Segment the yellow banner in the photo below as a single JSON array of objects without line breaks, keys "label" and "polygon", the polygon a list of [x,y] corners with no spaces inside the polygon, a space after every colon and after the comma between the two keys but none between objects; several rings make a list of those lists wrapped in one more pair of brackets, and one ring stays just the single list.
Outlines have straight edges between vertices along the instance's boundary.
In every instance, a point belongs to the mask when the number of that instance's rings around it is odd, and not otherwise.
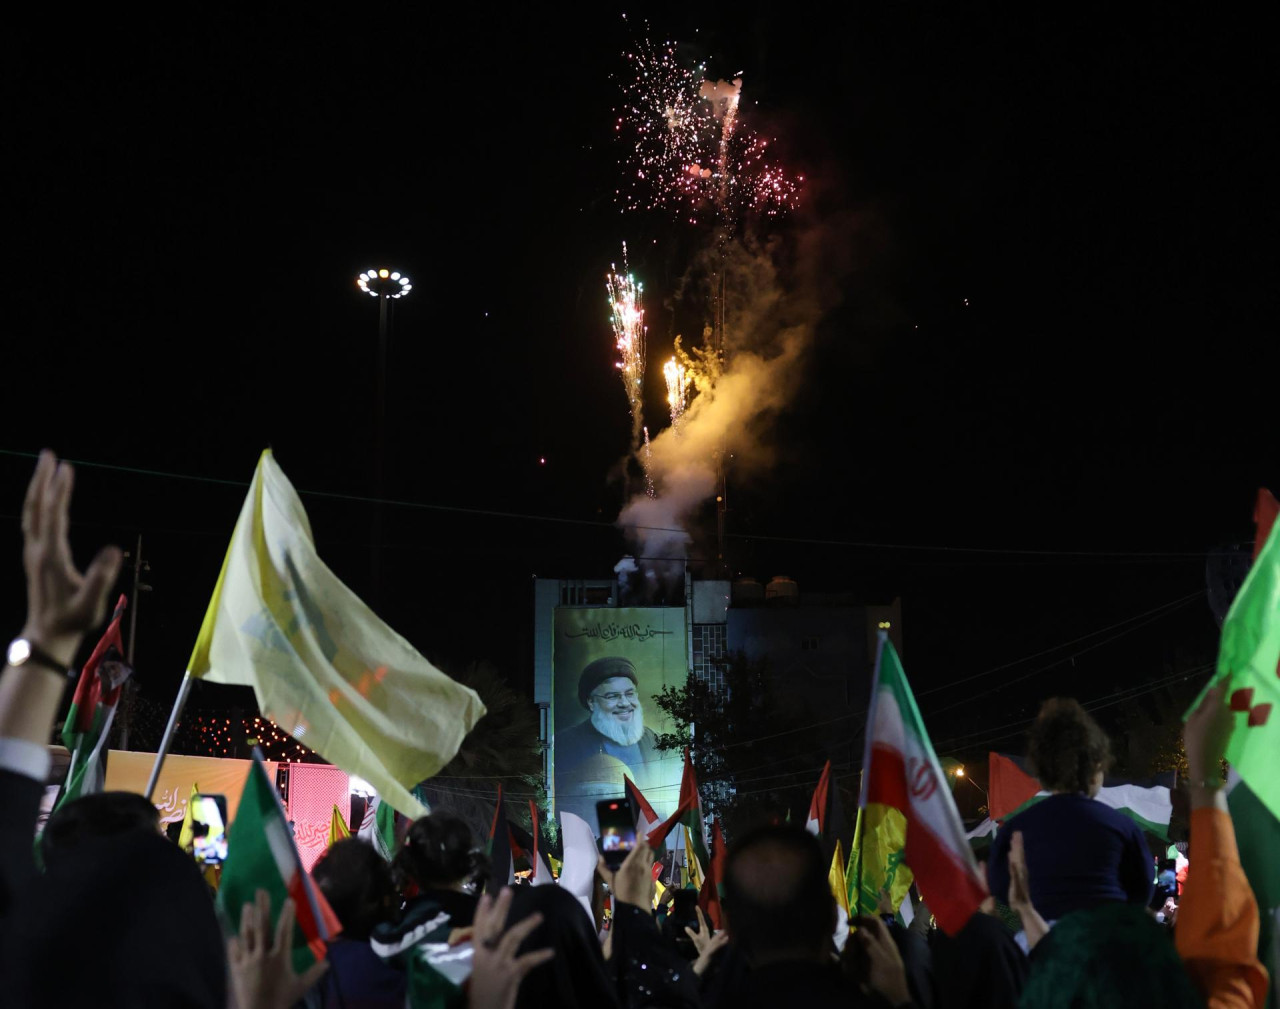
[{"label": "yellow banner", "polygon": [[[165,760],[152,799],[160,813],[161,823],[181,821],[184,817],[189,797],[194,786],[198,783],[203,793],[226,795],[229,821],[234,821],[241,793],[252,762],[248,760],[170,754]],[[155,759],[155,753],[110,750],[104,788],[109,791],[125,791],[143,794]],[[268,773],[274,781],[277,766],[276,762],[267,762]]]}]

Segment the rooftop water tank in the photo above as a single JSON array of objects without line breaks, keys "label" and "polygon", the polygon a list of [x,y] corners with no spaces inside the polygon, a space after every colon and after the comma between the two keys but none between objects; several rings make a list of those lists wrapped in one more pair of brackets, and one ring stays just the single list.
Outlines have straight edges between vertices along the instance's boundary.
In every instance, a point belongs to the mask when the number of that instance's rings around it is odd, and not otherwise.
[{"label": "rooftop water tank", "polygon": [[785,576],[774,576],[765,588],[765,596],[767,603],[784,605],[798,603],[799,595],[798,585],[792,578]]}]

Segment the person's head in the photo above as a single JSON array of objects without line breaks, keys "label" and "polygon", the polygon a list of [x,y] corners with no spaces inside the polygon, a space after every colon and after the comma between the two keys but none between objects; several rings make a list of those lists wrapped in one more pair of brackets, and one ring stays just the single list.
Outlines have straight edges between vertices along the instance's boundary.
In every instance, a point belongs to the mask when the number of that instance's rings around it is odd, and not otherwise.
[{"label": "person's head", "polygon": [[1055,1009],[1108,1009],[1144,1005],[1175,1009],[1205,1005],[1194,989],[1168,935],[1142,906],[1114,901],[1071,913],[1058,920],[1037,946],[1020,1004]]},{"label": "person's head", "polygon": [[634,665],[628,659],[617,657],[606,657],[594,661],[586,666],[581,675],[578,688],[578,698],[590,714],[591,723],[596,730],[619,745],[629,746],[639,742],[644,733],[643,710],[638,691],[638,680]]},{"label": "person's head", "polygon": [[341,923],[344,937],[359,940],[368,939],[374,927],[381,922],[392,919],[396,908],[396,895],[389,866],[372,845],[361,839],[347,838],[334,843],[313,867],[312,876]]},{"label": "person's head", "polygon": [[1091,797],[1096,795],[1101,786],[1104,773],[1111,763],[1110,743],[1105,733],[1076,700],[1067,698],[1052,698],[1043,703],[1029,734],[1028,757],[1032,769],[1045,789],[1057,793],[1080,793]]},{"label": "person's head", "polygon": [[729,851],[724,878],[724,906],[731,938],[758,963],[770,959],[820,959],[826,956],[836,924],[836,907],[828,881],[828,865],[818,840],[799,826],[783,824],[759,828],[743,836]]},{"label": "person's head", "polygon": [[1162,861],[1162,870],[1171,872],[1175,872],[1177,867],[1177,860],[1172,858],[1167,858]]},{"label": "person's head", "polygon": [[555,1006],[564,1008],[611,1009],[618,1004],[615,988],[604,961],[596,926],[573,895],[559,886],[522,886],[515,889],[506,924],[507,929],[535,912],[542,913],[542,922],[520,942],[517,953],[522,954],[551,947],[556,953],[551,960],[536,967],[520,982],[516,1003],[516,1008]]},{"label": "person's head", "polygon": [[399,880],[412,882],[422,889],[458,889],[464,884],[487,874],[489,861],[477,847],[470,829],[464,821],[451,813],[439,811],[420,818],[411,825],[393,861],[393,869]]},{"label": "person's head", "polygon": [[159,835],[158,811],[144,796],[128,792],[104,792],[84,796],[64,805],[50,816],[40,840],[41,859],[46,867],[51,867],[106,839],[131,834]]}]

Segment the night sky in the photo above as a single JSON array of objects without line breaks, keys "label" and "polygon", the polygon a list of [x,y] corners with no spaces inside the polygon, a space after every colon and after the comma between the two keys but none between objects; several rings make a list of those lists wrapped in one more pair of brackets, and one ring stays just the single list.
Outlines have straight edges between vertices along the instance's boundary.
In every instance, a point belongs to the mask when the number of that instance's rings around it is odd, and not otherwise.
[{"label": "night sky", "polygon": [[[906,663],[936,740],[1007,726],[1050,692],[1092,699],[1208,661],[1217,629],[1203,596],[1206,548],[1249,539],[1255,488],[1280,485],[1276,413],[1276,133],[1265,32],[1151,15],[1144,23],[885,11],[806,16],[795,3],[635,10],[474,9],[428,19],[380,9],[288,18],[221,14],[87,24],[68,17],[12,26],[4,44],[13,98],[7,111],[4,312],[7,408],[0,459],[12,559],[0,582],[13,631],[23,614],[17,514],[35,450],[124,469],[81,466],[73,514],[76,551],[144,536],[153,591],[142,599],[137,661],[144,696],[167,705],[183,669],[258,452],[268,446],[304,493],[322,556],[358,592],[369,595],[373,506],[340,496],[372,497],[377,304],[354,288],[360,269],[387,264],[413,277],[414,292],[393,307],[386,498],[425,506],[385,508],[379,613],[446,669],[491,659],[523,690],[532,690],[532,576],[606,576],[627,547],[615,529],[629,419],[615,372],[602,279],[625,239],[647,287],[653,417],[670,333],[700,310],[673,298],[690,253],[690,235],[661,214],[621,215],[613,201],[620,170],[611,128],[623,53],[643,17],[721,77],[744,71],[744,111],[810,185],[799,211],[774,227],[784,241],[822,218],[845,221],[839,303],[819,324],[793,402],[770,423],[773,466],[731,485],[730,564],[757,579],[788,573],[806,590],[849,591],[871,603],[903,596]],[[1117,639],[1056,647],[1189,596]],[[227,688],[205,687],[193,704],[221,708]],[[1043,656],[955,687],[948,684],[1043,651]],[[552,523],[473,512],[582,520]]]}]

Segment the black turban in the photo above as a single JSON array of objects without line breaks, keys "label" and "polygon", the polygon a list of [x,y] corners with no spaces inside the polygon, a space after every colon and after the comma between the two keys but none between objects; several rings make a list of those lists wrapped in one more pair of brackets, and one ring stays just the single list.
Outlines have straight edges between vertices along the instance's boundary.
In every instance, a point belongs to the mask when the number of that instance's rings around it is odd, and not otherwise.
[{"label": "black turban", "polygon": [[588,708],[588,699],[594,691],[602,682],[617,677],[626,677],[638,686],[637,673],[631,660],[619,657],[605,657],[596,660],[587,665],[582,672],[578,687],[578,694],[580,702],[584,708]]}]

